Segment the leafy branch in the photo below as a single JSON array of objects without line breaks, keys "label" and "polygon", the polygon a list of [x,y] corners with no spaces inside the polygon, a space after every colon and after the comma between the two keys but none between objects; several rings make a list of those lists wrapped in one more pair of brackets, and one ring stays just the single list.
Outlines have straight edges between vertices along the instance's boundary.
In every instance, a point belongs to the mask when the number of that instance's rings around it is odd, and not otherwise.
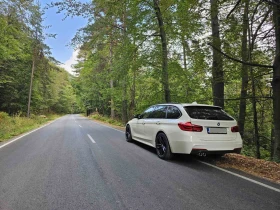
[{"label": "leafy branch", "polygon": [[274,67],[270,65],[266,65],[254,63],[245,62],[243,61],[230,56],[220,50],[210,43],[208,42],[207,44],[209,45],[215,50],[221,54],[225,57],[236,62],[241,63],[245,65],[259,67],[268,68],[272,68]]}]

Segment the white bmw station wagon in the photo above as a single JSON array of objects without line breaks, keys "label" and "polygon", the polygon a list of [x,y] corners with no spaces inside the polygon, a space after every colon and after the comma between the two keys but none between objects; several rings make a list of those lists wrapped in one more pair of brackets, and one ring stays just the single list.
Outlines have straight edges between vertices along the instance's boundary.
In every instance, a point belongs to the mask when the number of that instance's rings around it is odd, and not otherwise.
[{"label": "white bmw station wagon", "polygon": [[206,156],[206,154],[215,154],[222,155],[226,153],[240,153],[242,148],[242,140],[238,130],[237,121],[220,108],[222,107],[194,103],[190,104],[159,104],[151,106],[141,114],[137,115],[126,124],[126,131],[125,133],[127,142],[138,141],[156,148],[158,157],[162,159],[171,159],[174,153],[189,154],[196,154],[202,156]]}]

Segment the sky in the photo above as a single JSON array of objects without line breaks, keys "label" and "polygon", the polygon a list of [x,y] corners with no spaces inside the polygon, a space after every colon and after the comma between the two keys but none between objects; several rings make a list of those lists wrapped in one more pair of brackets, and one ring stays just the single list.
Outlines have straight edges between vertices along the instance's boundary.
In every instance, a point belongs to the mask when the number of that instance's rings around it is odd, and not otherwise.
[{"label": "sky", "polygon": [[[57,34],[55,38],[46,38],[45,43],[51,48],[52,56],[57,60],[64,64],[60,65],[72,74],[72,70],[71,65],[75,63],[78,52],[78,50],[74,50],[70,45],[71,40],[76,34],[77,30],[85,26],[87,22],[87,20],[81,17],[73,17],[75,18],[68,17],[63,21],[64,13],[57,14],[57,8],[52,8],[45,11],[44,20],[44,26],[52,26],[44,31],[47,33]],[[42,7],[43,7],[52,0],[40,0]]]}]

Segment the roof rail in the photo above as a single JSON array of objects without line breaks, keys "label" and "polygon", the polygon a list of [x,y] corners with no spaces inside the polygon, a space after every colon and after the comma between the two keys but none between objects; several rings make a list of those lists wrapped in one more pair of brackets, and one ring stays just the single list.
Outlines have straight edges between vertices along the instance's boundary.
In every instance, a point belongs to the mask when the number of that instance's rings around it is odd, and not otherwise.
[{"label": "roof rail", "polygon": [[160,104],[180,104],[182,103],[174,102],[167,102],[163,103],[157,103]]}]

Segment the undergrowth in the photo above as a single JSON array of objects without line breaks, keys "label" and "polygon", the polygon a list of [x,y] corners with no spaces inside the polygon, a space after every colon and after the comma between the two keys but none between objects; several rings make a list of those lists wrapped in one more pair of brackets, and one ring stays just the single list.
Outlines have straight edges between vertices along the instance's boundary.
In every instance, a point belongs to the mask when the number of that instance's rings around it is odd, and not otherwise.
[{"label": "undergrowth", "polygon": [[41,115],[37,116],[33,115],[32,114],[30,118],[19,116],[21,115],[10,116],[6,113],[4,112],[0,112],[0,142],[6,140],[23,133],[38,127],[45,123],[58,117],[60,116],[54,114],[45,116],[46,115]]},{"label": "undergrowth", "polygon": [[118,120],[112,119],[109,117],[101,115],[96,113],[97,114],[91,114],[89,117],[92,119],[99,120],[113,125],[120,126],[124,126],[124,124]]}]

